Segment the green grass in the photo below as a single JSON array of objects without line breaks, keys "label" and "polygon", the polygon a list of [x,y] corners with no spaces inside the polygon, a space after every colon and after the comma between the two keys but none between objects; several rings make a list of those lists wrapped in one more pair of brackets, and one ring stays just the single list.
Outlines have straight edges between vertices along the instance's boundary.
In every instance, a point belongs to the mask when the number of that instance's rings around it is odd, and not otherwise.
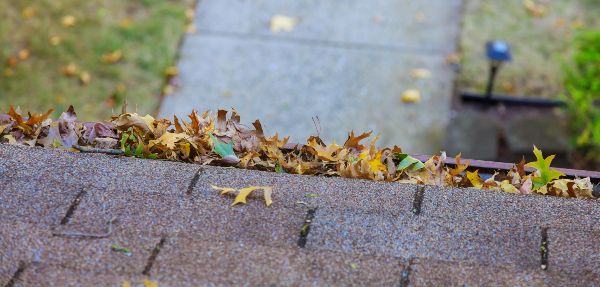
[{"label": "green grass", "polygon": [[495,92],[543,98],[558,98],[563,91],[563,66],[571,57],[574,47],[572,42],[578,30],[573,23],[580,20],[585,28],[600,29],[600,2],[596,0],[586,0],[578,1],[564,0],[548,1],[536,0],[535,3],[543,3],[547,11],[543,17],[532,17],[525,8],[522,0],[491,1],[481,0],[466,0],[461,37],[461,59],[462,68],[458,82],[462,90],[484,91],[487,78],[488,64],[484,54],[484,45],[487,40],[495,39],[504,40],[511,44],[513,61],[502,67],[496,83]]},{"label": "green grass", "polygon": [[[0,113],[7,111],[9,105],[20,106],[25,110],[40,112],[50,108],[56,108],[55,115],[65,110],[71,104],[75,106],[79,118],[86,120],[101,119],[111,116],[111,107],[118,109],[126,98],[131,110],[136,109],[141,113],[153,113],[156,109],[164,81],[164,71],[174,64],[178,41],[185,31],[186,21],[186,10],[192,6],[194,0],[139,0],[135,1],[115,0],[0,0],[0,36]],[[62,74],[62,68],[70,63],[75,64],[79,71],[85,71],[92,76],[88,85],[82,84],[77,77],[68,77]],[[103,63],[102,55],[121,49],[124,59],[114,64]],[[17,55],[22,48],[30,51],[29,58],[12,67],[7,63],[9,57]],[[67,15],[73,15],[77,21],[73,27],[64,27],[60,20]],[[35,15],[29,18],[23,16],[23,10],[29,7],[34,9]],[[50,44],[50,38],[54,35],[60,37],[61,43],[55,46]],[[124,19],[129,19],[130,25],[121,25]]]}]

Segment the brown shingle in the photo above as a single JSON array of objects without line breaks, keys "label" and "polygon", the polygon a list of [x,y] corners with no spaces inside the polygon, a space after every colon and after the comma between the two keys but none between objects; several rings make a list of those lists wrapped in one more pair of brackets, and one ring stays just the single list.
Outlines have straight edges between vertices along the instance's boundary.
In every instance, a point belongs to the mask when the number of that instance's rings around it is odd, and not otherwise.
[{"label": "brown shingle", "polygon": [[186,236],[170,239],[163,249],[153,269],[152,276],[167,286],[188,286],[223,285],[231,286],[236,285],[264,286],[275,285],[324,286],[339,285],[361,285],[394,286],[398,285],[403,265],[400,260],[389,257],[356,255],[324,251],[315,252],[293,247],[284,248],[272,247],[228,241],[210,241]]}]

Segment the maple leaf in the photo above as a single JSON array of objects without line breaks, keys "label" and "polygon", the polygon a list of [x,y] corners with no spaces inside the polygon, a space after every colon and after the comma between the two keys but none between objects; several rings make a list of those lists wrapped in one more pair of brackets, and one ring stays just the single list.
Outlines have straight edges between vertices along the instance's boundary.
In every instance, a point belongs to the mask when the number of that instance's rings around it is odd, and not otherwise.
[{"label": "maple leaf", "polygon": [[316,138],[312,137],[308,140],[307,146],[313,148],[316,153],[315,154],[319,159],[327,161],[336,161],[338,160],[337,153],[340,151],[341,147],[334,142],[332,144],[325,146],[322,145],[317,142]]},{"label": "maple leaf", "polygon": [[367,150],[359,155],[359,158],[367,161],[371,169],[374,173],[386,171],[387,167],[381,162],[381,152],[377,152],[371,159]]},{"label": "maple leaf", "polygon": [[358,136],[355,136],[353,131],[351,131],[348,136],[348,138],[344,144],[344,148],[355,149],[359,151],[360,151],[366,147],[360,144],[360,143],[363,139],[367,138],[371,135],[372,131],[368,132],[366,132]]},{"label": "maple leaf", "polygon": [[542,152],[534,145],[534,154],[537,161],[528,163],[524,166],[533,168],[537,170],[536,176],[532,176],[533,190],[537,190],[551,181],[557,179],[561,176],[565,175],[561,172],[550,168],[550,165],[555,156],[556,155],[550,155],[544,159]]},{"label": "maple leaf", "polygon": [[456,164],[455,168],[449,170],[450,175],[453,177],[457,176],[467,169],[469,165],[470,161],[468,161],[464,164],[461,164],[461,153],[458,153],[455,158]]}]

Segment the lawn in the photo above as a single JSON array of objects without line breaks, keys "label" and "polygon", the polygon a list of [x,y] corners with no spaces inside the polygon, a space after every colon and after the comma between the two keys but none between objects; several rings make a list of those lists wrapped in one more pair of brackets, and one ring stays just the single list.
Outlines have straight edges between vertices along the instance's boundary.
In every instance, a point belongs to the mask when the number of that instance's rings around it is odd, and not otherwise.
[{"label": "lawn", "polygon": [[55,115],[65,110],[70,104],[74,105],[80,118],[85,120],[102,119],[110,116],[113,108],[118,110],[126,98],[130,108],[142,113],[152,113],[156,110],[165,80],[165,71],[174,64],[179,40],[185,31],[190,18],[194,0],[140,0],[134,1],[112,0],[34,0],[28,1],[0,0],[0,36],[0,62],[2,70],[0,76],[0,112],[6,112],[10,104],[39,112],[51,107],[56,109]]},{"label": "lawn", "polygon": [[458,82],[461,90],[483,91],[487,80],[488,64],[484,54],[484,45],[487,40],[500,39],[508,42],[512,49],[513,61],[503,67],[498,77],[495,92],[533,97],[556,98],[563,92],[563,77],[562,66],[569,61],[573,48],[572,39],[581,29],[600,29],[600,1],[592,0],[571,1],[567,0],[549,1],[537,0],[533,1],[523,0],[492,1],[480,0],[466,0],[461,36],[461,71]]}]

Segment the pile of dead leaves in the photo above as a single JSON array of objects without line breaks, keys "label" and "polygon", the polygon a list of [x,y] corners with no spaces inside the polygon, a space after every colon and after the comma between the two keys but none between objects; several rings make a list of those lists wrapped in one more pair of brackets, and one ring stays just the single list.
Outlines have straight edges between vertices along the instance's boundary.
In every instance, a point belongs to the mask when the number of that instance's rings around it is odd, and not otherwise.
[{"label": "pile of dead leaves", "polygon": [[[143,116],[123,110],[121,114],[114,116],[108,122],[79,122],[72,106],[56,120],[48,119],[51,110],[44,114],[24,114],[11,107],[8,114],[0,115],[0,141],[4,143],[68,149],[84,152],[103,152],[145,158],[182,161],[203,164],[223,165],[285,173],[333,176],[395,182],[458,187],[473,187],[513,193],[529,194],[533,193],[567,197],[592,198],[593,186],[589,178],[577,179],[562,178],[562,173],[549,167],[554,156],[543,157],[542,152],[535,148],[536,161],[526,164],[522,161],[506,173],[497,173],[485,180],[481,178],[477,171],[467,171],[469,162],[461,162],[460,154],[456,156],[456,165],[450,167],[445,164],[446,156],[444,152],[423,162],[405,153],[398,147],[380,149],[376,147],[377,136],[368,143],[363,143],[371,136],[371,132],[358,135],[351,132],[343,145],[325,143],[317,136],[310,136],[304,145],[289,145],[288,137],[280,139],[277,133],[270,137],[265,136],[260,121],[255,121],[252,128],[242,124],[236,111],[219,110],[215,117],[209,111],[199,114],[194,111],[185,119],[156,119],[149,115]],[[533,173],[526,173],[526,167],[534,169]]]}]

